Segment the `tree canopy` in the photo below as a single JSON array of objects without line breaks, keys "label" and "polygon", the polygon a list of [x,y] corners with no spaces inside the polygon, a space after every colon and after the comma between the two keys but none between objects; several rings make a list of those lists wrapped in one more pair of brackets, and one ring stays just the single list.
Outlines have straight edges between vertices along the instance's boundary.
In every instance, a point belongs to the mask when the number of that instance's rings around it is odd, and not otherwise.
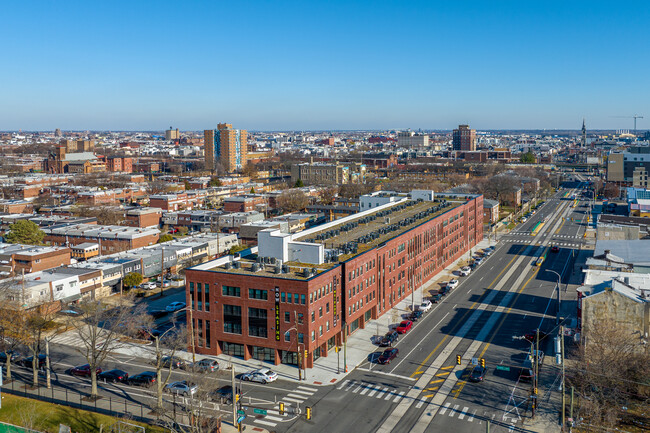
[{"label": "tree canopy", "polygon": [[158,243],[168,242],[173,240],[174,239],[172,235],[168,234],[164,234],[159,237]]},{"label": "tree canopy", "polygon": [[520,158],[520,162],[524,163],[531,164],[535,163],[536,161],[535,155],[531,152],[529,150],[529,152],[522,154]]},{"label": "tree canopy", "polygon": [[128,274],[123,278],[123,284],[128,287],[133,287],[137,286],[142,283],[143,279],[142,275],[140,273],[132,272]]},{"label": "tree canopy", "polygon": [[20,220],[10,225],[9,231],[5,236],[5,240],[10,243],[16,243],[33,245],[42,244],[45,235],[36,223],[26,220]]}]

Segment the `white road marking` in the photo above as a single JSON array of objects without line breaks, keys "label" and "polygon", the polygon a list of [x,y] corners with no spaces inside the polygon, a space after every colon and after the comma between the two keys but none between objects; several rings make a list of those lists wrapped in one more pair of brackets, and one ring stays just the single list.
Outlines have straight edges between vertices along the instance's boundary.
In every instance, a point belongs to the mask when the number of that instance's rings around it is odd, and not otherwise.
[{"label": "white road marking", "polygon": [[336,387],[336,389],[340,389],[339,390],[346,386],[346,384],[350,383],[350,380],[346,380],[341,383],[341,384]]},{"label": "white road marking", "polygon": [[473,422],[476,412],[476,410],[473,411],[471,415],[470,414],[467,420],[469,422]]},{"label": "white road marking", "polygon": [[283,418],[267,415],[266,415],[264,419],[268,419],[272,421],[276,421],[280,422],[285,420]]},{"label": "white road marking", "polygon": [[277,423],[274,423],[262,420],[263,419],[255,419],[253,422],[269,426],[273,427],[277,425]]},{"label": "white road marking", "polygon": [[393,401],[394,403],[398,403],[401,399],[402,400],[404,393],[405,395],[405,390],[397,395]]},{"label": "white road marking", "polygon": [[453,417],[455,414],[457,410],[460,405],[456,404],[458,405],[454,405],[453,409],[451,411],[450,410],[449,417]]},{"label": "white road marking", "polygon": [[467,410],[468,412],[469,407],[464,407],[461,412],[458,418],[459,419],[461,420],[465,418],[466,414]]},{"label": "white road marking", "polygon": [[300,389],[308,391],[311,391],[313,393],[317,392],[319,390],[317,389],[299,385],[297,388]]},{"label": "white road marking", "polygon": [[368,392],[368,397],[372,397],[375,393],[376,394],[379,389],[375,388],[372,388],[372,390],[369,394]]},{"label": "white road marking", "polygon": [[291,402],[300,403],[301,403],[305,400],[299,400],[287,397],[286,397],[282,400],[286,400]]},{"label": "white road marking", "polygon": [[298,394],[292,393],[287,394],[288,397],[297,398],[302,398],[304,402],[304,399],[306,399],[306,396]]},{"label": "white road marking", "polygon": [[363,388],[363,385],[360,385],[351,392],[356,393],[358,393],[361,388]]},{"label": "white road marking", "polygon": [[440,411],[439,413],[442,415],[444,415],[447,411],[449,409],[450,403],[446,403]]},{"label": "white road marking", "polygon": [[360,392],[360,395],[364,395],[369,392],[371,388],[367,386]]},{"label": "white road marking", "polygon": [[388,392],[384,400],[390,400],[390,398],[392,398],[394,394],[392,393],[394,392]]}]

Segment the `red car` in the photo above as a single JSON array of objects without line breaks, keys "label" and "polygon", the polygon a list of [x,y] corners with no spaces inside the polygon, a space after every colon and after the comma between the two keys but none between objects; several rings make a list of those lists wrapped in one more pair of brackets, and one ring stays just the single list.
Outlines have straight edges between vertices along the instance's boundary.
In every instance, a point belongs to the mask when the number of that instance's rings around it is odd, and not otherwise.
[{"label": "red car", "polygon": [[412,327],[413,322],[409,320],[407,320],[401,322],[396,329],[397,333],[403,334],[410,330]]},{"label": "red car", "polygon": [[392,348],[390,349],[386,349],[379,357],[377,361],[380,364],[389,364],[391,360],[395,359],[398,353],[399,352],[397,348]]},{"label": "red car", "polygon": [[554,246],[551,248],[551,252],[554,253],[555,253],[559,252],[559,248],[558,246]]},{"label": "red car", "polygon": [[[91,373],[90,367],[89,364],[84,364],[86,365],[77,366],[73,368],[70,370],[70,374],[74,376],[78,376],[89,377]],[[96,369],[96,374],[98,374],[102,373],[102,369],[98,366]]]}]

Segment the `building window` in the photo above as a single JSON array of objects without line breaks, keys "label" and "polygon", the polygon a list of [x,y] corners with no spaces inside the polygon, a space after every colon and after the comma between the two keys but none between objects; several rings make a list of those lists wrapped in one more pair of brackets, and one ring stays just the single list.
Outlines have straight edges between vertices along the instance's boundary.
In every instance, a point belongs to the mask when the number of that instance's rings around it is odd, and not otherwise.
[{"label": "building window", "polygon": [[313,323],[315,320],[315,311],[312,311],[311,314],[311,322]]},{"label": "building window", "polygon": [[297,318],[298,325],[299,324],[303,324],[303,317],[304,317],[303,313],[298,313]]},{"label": "building window", "polygon": [[281,302],[285,302],[285,292],[282,292],[281,295]]},{"label": "building window", "polygon": [[240,287],[226,286],[222,286],[222,295],[225,296],[241,297],[241,291]]},{"label": "building window", "polygon": [[284,337],[284,341],[286,342],[290,342],[291,340],[290,336],[290,332],[285,332]]},{"label": "building window", "polygon": [[290,293],[285,294],[287,295],[287,303],[292,303],[292,294]]},{"label": "building window", "polygon": [[311,334],[311,340],[312,342],[315,341],[315,331],[312,331]]},{"label": "building window", "polygon": [[322,317],[323,315],[323,308],[321,307],[319,307],[319,317]]},{"label": "building window", "polygon": [[249,307],[248,310],[248,335],[251,336],[258,337],[267,338],[267,310]]},{"label": "building window", "polygon": [[267,290],[253,289],[249,289],[249,299],[267,300],[268,298]]},{"label": "building window", "polygon": [[328,303],[330,302],[326,303],[326,312],[329,313],[330,309],[330,304]]},{"label": "building window", "polygon": [[323,326],[321,326],[323,325],[319,326],[319,336],[322,336],[323,334]]},{"label": "building window", "polygon": [[326,330],[329,331],[330,329],[330,323],[328,320],[326,323]]},{"label": "building window", "polygon": [[206,312],[209,312],[210,310],[210,304],[209,287],[209,283],[207,283],[205,284],[204,293],[204,308]]},{"label": "building window", "polygon": [[298,342],[301,344],[305,343],[304,342],[304,334],[302,333],[298,333]]},{"label": "building window", "polygon": [[290,312],[285,312],[284,315],[284,321],[288,323],[290,322]]},{"label": "building window", "polygon": [[294,294],[294,302],[295,304],[299,304],[299,294]]},{"label": "building window", "polygon": [[223,310],[224,332],[229,333],[238,334],[242,334],[241,313],[241,306],[223,304]]},{"label": "building window", "polygon": [[304,305],[306,304],[306,295],[302,294],[303,295],[300,295],[301,300],[301,304]]}]

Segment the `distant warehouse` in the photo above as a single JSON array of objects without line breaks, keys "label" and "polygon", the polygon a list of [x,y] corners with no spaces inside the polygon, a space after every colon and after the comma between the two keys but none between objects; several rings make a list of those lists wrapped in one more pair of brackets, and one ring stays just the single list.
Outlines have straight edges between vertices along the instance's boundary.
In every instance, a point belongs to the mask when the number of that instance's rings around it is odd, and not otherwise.
[{"label": "distant warehouse", "polygon": [[186,293],[196,337],[196,351],[203,354],[227,354],[266,361],[313,367],[313,362],[344,341],[347,336],[383,314],[477,244],[483,237],[483,197],[479,195],[434,195],[432,191],[413,191],[410,195],[393,193],[394,199],[389,199],[385,193],[362,197],[362,202],[370,204],[371,209],[293,234],[276,229],[267,229],[259,231],[257,255],[239,258],[227,257],[214,260],[186,270]]}]

